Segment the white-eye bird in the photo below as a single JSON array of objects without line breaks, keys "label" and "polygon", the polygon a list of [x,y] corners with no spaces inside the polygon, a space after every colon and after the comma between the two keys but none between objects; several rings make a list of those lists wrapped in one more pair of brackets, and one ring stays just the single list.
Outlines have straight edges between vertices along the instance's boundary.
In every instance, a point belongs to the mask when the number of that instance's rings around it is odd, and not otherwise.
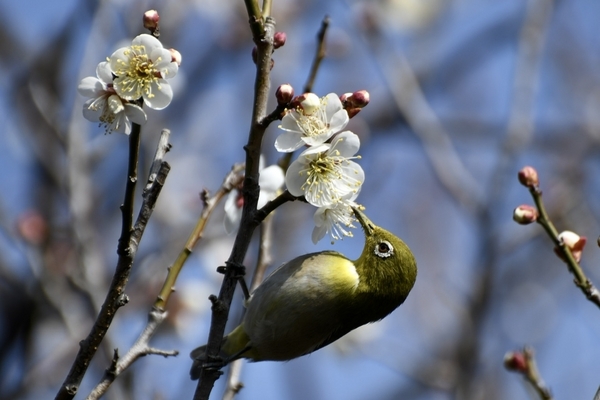
[{"label": "white-eye bird", "polygon": [[[324,251],[300,256],[280,266],[254,291],[246,303],[246,313],[241,324],[223,338],[221,354],[225,364],[239,358],[247,358],[253,361],[285,361],[308,354],[333,342],[352,330],[365,324],[381,320],[403,303],[414,285],[417,274],[416,261],[408,246],[393,234],[373,224],[361,211],[354,209],[355,216],[364,229],[365,245],[359,258],[354,261],[335,251]],[[191,351],[191,357],[194,361],[190,373],[192,379],[198,379],[205,356],[205,345]]]}]

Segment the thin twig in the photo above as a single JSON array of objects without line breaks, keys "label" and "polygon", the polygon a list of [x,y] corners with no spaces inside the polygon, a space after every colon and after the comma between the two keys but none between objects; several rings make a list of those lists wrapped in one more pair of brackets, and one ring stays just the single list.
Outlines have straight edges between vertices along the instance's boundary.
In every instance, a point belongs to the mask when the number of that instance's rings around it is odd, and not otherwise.
[{"label": "thin twig", "polygon": [[171,149],[171,145],[169,141],[171,131],[168,129],[163,129],[161,133],[152,164],[151,165],[146,185],[143,192],[143,196],[145,196],[147,192],[152,185],[161,167],[165,154]]},{"label": "thin twig", "polygon": [[[121,236],[118,243],[117,252],[119,256],[111,284],[101,309],[86,339],[80,342],[80,349],[65,380],[61,386],[56,396],[56,400],[64,400],[71,399],[76,395],[81,382],[113,319],[118,309],[127,303],[128,299],[124,292],[131,270],[138,246],[146,226],[149,217],[148,210],[150,214],[157,197],[149,196],[144,202],[152,205],[149,210],[147,206],[142,217],[134,230],[133,220],[134,197],[137,178],[137,168],[140,143],[141,129],[139,125],[133,123],[133,128],[129,138],[130,144],[128,169],[124,202],[122,206],[123,221]],[[166,164],[165,178],[168,171],[168,164]],[[160,190],[154,193],[157,196]]]},{"label": "thin twig", "polygon": [[111,365],[106,371],[101,381],[86,398],[86,400],[96,400],[106,393],[109,387],[120,374],[131,366],[135,361],[141,357],[152,354],[166,357],[179,355],[177,350],[168,351],[149,347],[149,342],[156,331],[157,327],[163,322],[167,315],[166,311],[157,310],[153,309],[149,314],[147,324],[135,343],[123,357],[119,357],[116,349]]},{"label": "thin twig", "polygon": [[315,82],[317,73],[320,67],[322,60],[326,57],[325,44],[325,37],[330,24],[330,18],[326,15],[322,21],[320,29],[317,34],[317,47],[316,51],[307,80],[305,84],[303,89],[303,93],[311,92]]},{"label": "thin twig", "polygon": [[184,247],[180,252],[176,260],[170,268],[166,279],[153,306],[159,310],[164,310],[171,294],[173,292],[175,283],[182,268],[197,243],[201,238],[207,222],[210,216],[223,197],[239,185],[243,177],[240,172],[244,169],[244,164],[236,164],[226,176],[221,186],[211,198],[207,195],[203,198],[204,206],[203,210],[199,218]]},{"label": "thin twig", "polygon": [[505,368],[510,371],[520,374],[531,386],[542,400],[554,400],[550,390],[543,380],[539,372],[534,356],[534,351],[532,347],[527,346],[522,350],[508,353],[505,357],[504,362]]},{"label": "thin twig", "polygon": [[578,261],[576,260],[571,251],[559,238],[559,233],[550,219],[545,208],[542,197],[542,190],[536,185],[529,188],[530,193],[533,199],[539,214],[536,222],[540,224],[544,229],[555,245],[561,252],[567,265],[568,269],[575,277],[574,283],[583,292],[587,299],[600,308],[600,292],[585,274]]},{"label": "thin twig", "polygon": [[[149,346],[149,342],[158,327],[166,317],[166,305],[173,290],[175,283],[184,264],[193,249],[201,238],[203,231],[210,216],[225,195],[238,186],[242,178],[240,173],[244,168],[243,164],[238,164],[228,173],[218,191],[210,198],[205,190],[203,199],[204,207],[196,225],[179,255],[174,263],[169,269],[166,279],[148,316],[148,323],[128,353],[116,362],[116,367],[107,370],[102,380],[87,399],[92,400],[97,399],[105,393],[116,377],[132,365],[138,358],[150,354],[169,356],[178,355],[177,351],[166,351],[153,348]],[[164,152],[160,152],[161,148],[168,151],[170,147],[162,135],[154,161],[162,159]],[[163,181],[160,169],[158,173],[153,173],[154,168],[151,167],[151,171],[148,182]],[[147,193],[151,195],[154,184]]]}]

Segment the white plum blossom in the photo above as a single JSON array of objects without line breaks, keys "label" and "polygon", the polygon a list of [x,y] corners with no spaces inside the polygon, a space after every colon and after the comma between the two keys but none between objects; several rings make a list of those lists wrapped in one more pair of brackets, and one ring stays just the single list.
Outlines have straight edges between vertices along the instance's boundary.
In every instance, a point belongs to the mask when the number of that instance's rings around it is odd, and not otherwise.
[{"label": "white plum blossom", "polygon": [[[260,192],[257,207],[260,209],[268,202],[274,199],[283,186],[285,180],[283,170],[277,165],[272,165],[261,170],[259,180]],[[237,230],[241,221],[243,202],[243,196],[240,189],[234,189],[229,194],[224,205],[225,213],[224,225],[227,234],[231,234]]]},{"label": "white plum blossom", "polygon": [[173,62],[170,50],[164,48],[159,40],[150,34],[142,34],[134,38],[131,46],[118,49],[110,56],[110,65],[112,72],[115,76],[114,85],[117,94],[122,98],[128,100],[136,100],[143,98],[145,104],[150,108],[158,110],[163,109],[169,105],[173,96],[172,88],[166,79],[174,77],[178,70],[178,64]]},{"label": "white plum blossom", "polygon": [[312,234],[312,240],[315,244],[323,238],[328,232],[335,241],[344,237],[352,237],[353,233],[347,229],[356,227],[351,223],[354,219],[354,213],[351,207],[361,207],[353,201],[358,196],[358,192],[347,199],[343,199],[331,206],[327,207],[319,207],[313,217],[315,225]]},{"label": "white plum blossom", "polygon": [[131,132],[132,122],[141,125],[146,122],[147,117],[144,111],[138,106],[125,101],[116,94],[113,84],[113,78],[110,67],[109,62],[102,62],[97,65],[96,73],[97,77],[87,77],[82,80],[78,87],[78,91],[81,95],[90,98],[84,103],[83,110],[83,114],[85,118],[93,122],[99,122],[101,126],[105,127],[106,133],[117,132],[128,134]]},{"label": "white plum blossom", "polygon": [[331,207],[350,195],[358,193],[364,180],[364,172],[360,166],[351,159],[360,158],[355,155],[359,148],[360,141],[357,135],[349,131],[345,131],[336,136],[332,142],[309,148],[300,154],[296,160],[288,168],[285,179],[288,192],[297,197],[304,196],[307,202],[317,207]]},{"label": "white plum blossom", "polygon": [[335,93],[331,93],[320,99],[313,93],[308,93],[304,95],[305,99],[301,102],[301,106],[287,112],[287,114],[282,118],[282,122],[279,128],[285,131],[277,137],[275,144],[276,149],[280,152],[292,152],[306,145],[311,146],[317,146],[323,144],[335,134],[345,128],[349,120],[348,114],[343,107],[339,98]]}]

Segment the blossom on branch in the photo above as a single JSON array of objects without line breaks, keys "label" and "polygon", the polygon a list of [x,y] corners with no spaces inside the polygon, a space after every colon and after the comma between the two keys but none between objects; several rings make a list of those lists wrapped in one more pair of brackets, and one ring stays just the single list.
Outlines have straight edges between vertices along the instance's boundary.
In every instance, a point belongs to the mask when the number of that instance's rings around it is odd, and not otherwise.
[{"label": "blossom on branch", "polygon": [[285,131],[277,137],[275,144],[276,149],[281,152],[292,152],[306,145],[311,146],[317,146],[323,144],[335,134],[345,128],[349,120],[347,111],[343,109],[342,104],[339,98],[335,93],[331,93],[324,97],[319,99],[314,93],[307,93],[299,97],[299,105],[295,109],[288,111],[286,115],[282,118],[282,122],[279,128]]},{"label": "blossom on branch", "polygon": [[83,110],[83,114],[85,118],[93,122],[99,122],[101,126],[104,126],[106,133],[118,132],[128,134],[131,132],[132,122],[141,125],[146,122],[147,117],[144,111],[138,106],[125,101],[117,95],[113,85],[113,76],[108,62],[102,62],[97,65],[96,73],[97,77],[87,77],[82,80],[78,87],[78,91],[81,95],[90,98],[84,103]]},{"label": "blossom on branch", "polygon": [[347,199],[343,199],[331,206],[318,208],[313,217],[315,225],[311,238],[315,244],[322,239],[328,232],[334,240],[342,239],[344,236],[349,237],[353,236],[352,232],[347,229],[356,227],[351,223],[354,219],[354,213],[351,207],[358,207],[358,204],[353,201],[357,196],[356,194]]},{"label": "blossom on branch", "polygon": [[143,98],[145,104],[150,108],[158,110],[163,109],[169,105],[173,96],[172,89],[166,79],[174,77],[178,70],[178,64],[172,60],[171,51],[163,47],[160,41],[150,34],[142,34],[133,39],[131,46],[118,49],[110,56],[110,65],[112,72],[115,76],[114,85],[116,92],[122,99],[135,101]]},{"label": "blossom on branch", "polygon": [[304,151],[289,167],[285,179],[287,188],[291,194],[298,197],[304,196],[307,202],[317,207],[328,207],[333,206],[348,196],[359,192],[364,179],[364,172],[360,166],[351,159],[360,158],[355,155],[359,148],[360,141],[357,135],[349,131],[345,131],[338,135],[331,143],[327,143],[312,147]]}]

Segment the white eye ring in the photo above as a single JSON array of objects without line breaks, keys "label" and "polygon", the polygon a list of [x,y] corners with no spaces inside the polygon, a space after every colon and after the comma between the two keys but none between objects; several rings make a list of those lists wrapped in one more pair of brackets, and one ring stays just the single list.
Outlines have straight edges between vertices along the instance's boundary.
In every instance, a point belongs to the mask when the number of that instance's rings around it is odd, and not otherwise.
[{"label": "white eye ring", "polygon": [[393,247],[390,242],[384,240],[378,243],[377,243],[375,247],[374,252],[378,257],[385,258],[392,256],[394,254],[394,250]]}]

